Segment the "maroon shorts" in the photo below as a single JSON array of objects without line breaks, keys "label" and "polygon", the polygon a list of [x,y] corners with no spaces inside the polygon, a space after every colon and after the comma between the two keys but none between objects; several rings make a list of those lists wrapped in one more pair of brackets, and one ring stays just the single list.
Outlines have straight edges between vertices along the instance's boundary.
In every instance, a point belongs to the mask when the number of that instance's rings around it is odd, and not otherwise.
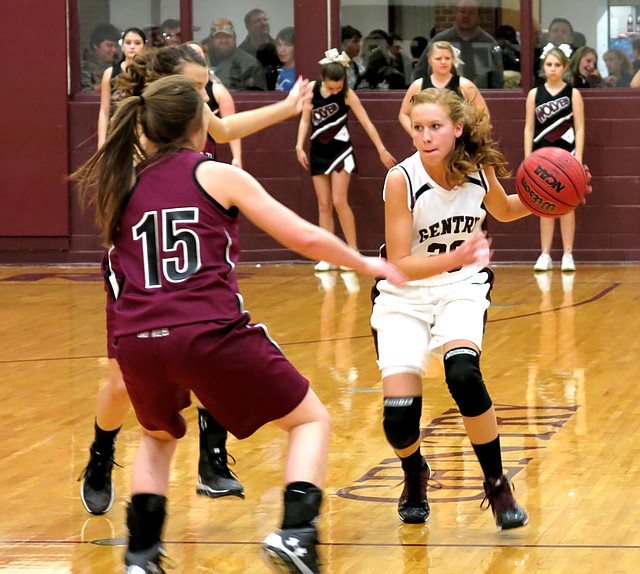
[{"label": "maroon shorts", "polygon": [[208,411],[230,432],[239,439],[246,438],[266,423],[283,417],[296,408],[307,394],[309,383],[284,356],[276,344],[270,339],[265,326],[248,324],[223,329],[212,323],[197,323],[120,337],[115,340],[116,355],[122,371],[125,383],[139,422],[148,430],[165,430],[178,439],[186,433],[186,422],[179,412],[190,404],[190,390],[194,393]]}]

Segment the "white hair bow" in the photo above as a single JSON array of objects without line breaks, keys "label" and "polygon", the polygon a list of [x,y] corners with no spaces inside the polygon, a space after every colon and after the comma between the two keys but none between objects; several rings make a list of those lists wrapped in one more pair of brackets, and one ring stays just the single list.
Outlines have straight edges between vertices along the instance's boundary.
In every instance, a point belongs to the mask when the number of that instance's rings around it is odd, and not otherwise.
[{"label": "white hair bow", "polygon": [[570,58],[572,53],[572,49],[570,45],[564,43],[557,46],[549,42],[542,50],[541,59],[544,59],[551,49],[556,48],[563,52],[567,58]]},{"label": "white hair bow", "polygon": [[460,53],[461,53],[460,49],[459,49],[454,46],[452,46],[453,56],[453,64],[457,69],[460,65],[464,65],[464,60],[463,62],[460,58]]},{"label": "white hair bow", "polygon": [[325,57],[319,61],[319,64],[323,65],[331,63],[338,63],[345,67],[349,67],[351,60],[346,52],[339,53],[336,48],[332,48],[332,49],[325,51]]}]

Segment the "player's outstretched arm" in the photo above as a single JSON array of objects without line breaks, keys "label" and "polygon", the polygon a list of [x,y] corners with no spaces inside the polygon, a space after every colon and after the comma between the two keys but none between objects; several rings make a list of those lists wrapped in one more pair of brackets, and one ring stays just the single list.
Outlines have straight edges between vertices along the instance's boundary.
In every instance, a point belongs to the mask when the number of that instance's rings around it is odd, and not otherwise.
[{"label": "player's outstretched arm", "polygon": [[207,114],[208,130],[211,136],[219,143],[227,143],[235,139],[241,138],[261,130],[298,114],[310,103],[312,95],[309,86],[309,80],[299,78],[284,100],[258,108],[237,113],[223,118],[219,118],[205,108],[205,114]]},{"label": "player's outstretched arm", "polygon": [[196,177],[203,188],[222,205],[227,208],[235,206],[254,224],[283,245],[312,260],[325,260],[337,266],[344,266],[366,275],[384,277],[397,284],[403,284],[406,278],[397,268],[381,258],[362,256],[333,234],[307,221],[276,200],[249,174],[225,164],[214,162],[204,162],[197,168]]}]

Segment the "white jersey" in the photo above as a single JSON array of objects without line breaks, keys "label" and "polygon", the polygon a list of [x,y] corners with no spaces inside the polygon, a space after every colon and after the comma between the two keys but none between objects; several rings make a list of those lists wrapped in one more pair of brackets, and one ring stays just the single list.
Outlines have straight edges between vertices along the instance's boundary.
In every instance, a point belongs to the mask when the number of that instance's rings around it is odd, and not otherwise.
[{"label": "white jersey", "polygon": [[[427,173],[421,161],[418,151],[388,171],[399,170],[403,175],[407,185],[407,205],[413,215],[413,224],[411,253],[415,256],[430,256],[454,250],[480,228],[486,216],[483,201],[488,189],[488,182],[482,170],[469,175],[466,182],[449,190],[438,185]],[[477,265],[469,265],[461,268],[423,279],[408,282],[405,286],[432,286],[449,284],[470,278],[482,268]],[[398,289],[384,279],[378,287],[381,292]],[[386,179],[382,198],[386,199]]]}]

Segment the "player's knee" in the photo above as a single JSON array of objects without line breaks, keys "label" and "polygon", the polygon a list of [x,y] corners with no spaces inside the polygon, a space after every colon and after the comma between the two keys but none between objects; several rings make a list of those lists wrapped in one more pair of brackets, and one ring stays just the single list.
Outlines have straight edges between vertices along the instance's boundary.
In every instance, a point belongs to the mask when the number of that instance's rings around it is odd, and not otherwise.
[{"label": "player's knee", "polygon": [[383,426],[387,440],[394,449],[400,450],[408,447],[415,443],[420,437],[420,420],[422,408],[422,397],[386,397],[384,401]]},{"label": "player's knee", "polygon": [[457,405],[462,415],[466,417],[474,417],[483,414],[493,405],[483,380],[479,365],[479,353],[472,348],[457,348],[447,352],[444,357],[444,366],[446,382],[450,393]]}]

